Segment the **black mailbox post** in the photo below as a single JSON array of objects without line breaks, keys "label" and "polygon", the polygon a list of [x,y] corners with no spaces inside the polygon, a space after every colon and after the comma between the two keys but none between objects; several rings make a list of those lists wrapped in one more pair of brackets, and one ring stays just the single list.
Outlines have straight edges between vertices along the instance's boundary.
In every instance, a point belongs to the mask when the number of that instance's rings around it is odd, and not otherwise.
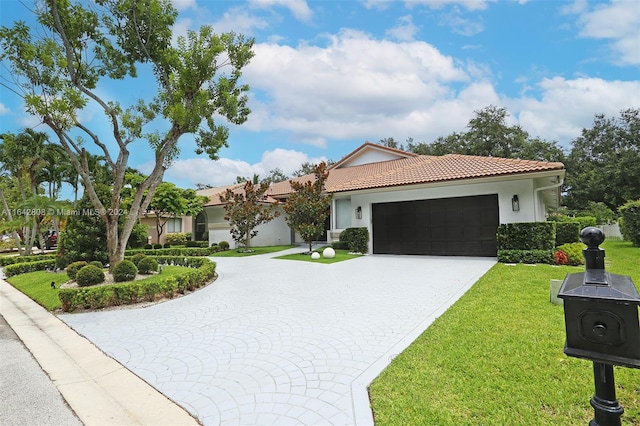
[{"label": "black mailbox post", "polygon": [[619,426],[623,409],[616,399],[613,371],[613,365],[635,368],[640,368],[640,327],[638,315],[640,297],[630,277],[606,272],[604,266],[604,250],[598,247],[604,240],[604,235],[600,229],[588,226],[581,231],[580,240],[588,246],[584,251],[586,271],[582,273],[570,274],[566,277],[558,294],[564,301],[564,308],[566,331],[566,344],[564,350],[566,355],[592,360],[594,364],[595,395],[590,401],[595,411],[595,418],[590,422],[590,426]]}]

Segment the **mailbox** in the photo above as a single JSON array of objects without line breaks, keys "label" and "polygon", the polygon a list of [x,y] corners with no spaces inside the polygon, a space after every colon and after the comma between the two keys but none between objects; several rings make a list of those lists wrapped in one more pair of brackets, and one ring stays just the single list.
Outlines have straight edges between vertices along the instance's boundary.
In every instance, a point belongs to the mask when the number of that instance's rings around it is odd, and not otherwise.
[{"label": "mailbox", "polygon": [[564,299],[564,308],[566,332],[566,341],[564,352],[569,356],[588,359],[597,362],[634,368],[640,368],[640,329],[638,313],[640,297],[630,277],[606,272],[604,266],[604,250],[598,247],[604,240],[604,235],[599,228],[587,227],[581,231],[580,240],[588,246],[583,252],[585,259],[586,270],[582,273],[569,274],[565,279],[557,297]]}]

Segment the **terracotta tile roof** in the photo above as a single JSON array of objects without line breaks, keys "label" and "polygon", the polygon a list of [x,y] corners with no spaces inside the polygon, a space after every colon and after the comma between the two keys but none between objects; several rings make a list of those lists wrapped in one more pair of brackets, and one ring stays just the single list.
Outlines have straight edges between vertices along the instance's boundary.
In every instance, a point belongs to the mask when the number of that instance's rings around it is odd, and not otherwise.
[{"label": "terracotta tile roof", "polygon": [[[219,187],[212,188],[196,191],[198,195],[207,196],[209,197],[209,201],[204,204],[206,206],[214,206],[223,204],[220,199],[221,196],[225,194],[227,189],[231,190],[235,193],[239,193],[243,192],[244,183],[237,184]],[[270,196],[266,196],[265,202],[272,203],[278,201]]]},{"label": "terracotta tile roof", "polygon": [[[327,192],[338,192],[429,183],[497,176],[503,176],[565,169],[563,163],[487,157],[450,154],[442,156],[431,156],[417,155],[412,157],[347,167],[330,169],[330,174],[325,185]],[[291,192],[290,183],[286,181],[272,185],[269,194],[274,197],[281,197]],[[308,175],[294,179],[298,181],[307,181],[314,176]]]}]

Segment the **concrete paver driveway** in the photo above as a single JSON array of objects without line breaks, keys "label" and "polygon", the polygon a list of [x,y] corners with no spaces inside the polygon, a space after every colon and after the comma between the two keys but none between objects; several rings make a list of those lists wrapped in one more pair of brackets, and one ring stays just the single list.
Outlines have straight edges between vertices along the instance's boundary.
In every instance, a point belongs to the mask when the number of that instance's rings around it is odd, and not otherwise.
[{"label": "concrete paver driveway", "polygon": [[146,308],[59,315],[63,321],[207,425],[372,424],[373,418],[370,410],[366,387],[390,362],[489,269],[496,261],[490,258],[395,256],[372,255],[331,265],[273,259],[277,254],[241,258],[217,258],[219,278],[215,283],[190,295]]}]

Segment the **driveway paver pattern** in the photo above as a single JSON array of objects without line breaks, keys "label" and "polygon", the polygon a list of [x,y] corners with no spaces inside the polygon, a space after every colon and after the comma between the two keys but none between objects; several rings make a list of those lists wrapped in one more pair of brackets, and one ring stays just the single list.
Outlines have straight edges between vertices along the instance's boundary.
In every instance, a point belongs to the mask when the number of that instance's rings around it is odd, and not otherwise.
[{"label": "driveway paver pattern", "polygon": [[104,351],[195,416],[205,425],[360,425],[373,423],[366,387],[391,361],[488,270],[496,263],[494,258],[477,258],[370,255],[329,265],[270,258],[282,253],[242,258],[214,258],[219,276],[214,283],[192,294],[145,308],[59,315],[61,319]]}]

